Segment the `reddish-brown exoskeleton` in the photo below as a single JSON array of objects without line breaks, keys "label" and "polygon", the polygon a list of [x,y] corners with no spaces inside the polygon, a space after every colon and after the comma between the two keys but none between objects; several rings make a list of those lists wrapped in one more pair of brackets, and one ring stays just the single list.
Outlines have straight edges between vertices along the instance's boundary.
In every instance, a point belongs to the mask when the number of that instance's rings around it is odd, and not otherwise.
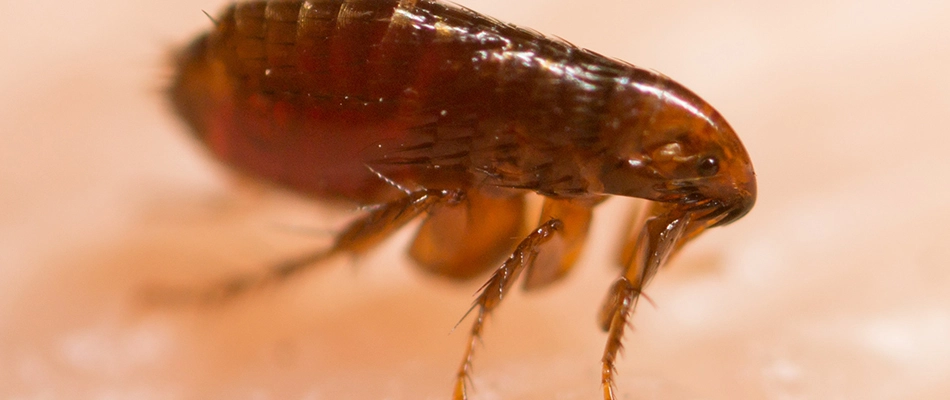
[{"label": "reddish-brown exoskeleton", "polygon": [[[241,172],[320,198],[339,198],[376,206],[338,235],[332,248],[280,266],[256,282],[286,277],[330,255],[365,251],[405,224],[423,215],[424,221],[411,246],[410,255],[424,270],[451,279],[469,279],[489,270],[508,255],[487,281],[474,304],[475,321],[457,378],[453,398],[464,400],[473,352],[485,320],[520,276],[524,289],[536,289],[556,281],[573,267],[587,235],[593,208],[609,195],[630,196],[651,200],[647,216],[623,248],[623,274],[611,288],[598,320],[609,336],[601,365],[604,399],[613,399],[614,365],[626,324],[643,288],[669,256],[707,228],[727,224],[748,213],[756,198],[756,183],[750,159],[735,133],[718,112],[690,91],[666,77],[476,13],[461,7],[432,0],[277,0],[240,3],[225,9],[210,32],[199,37],[177,55],[178,71],[169,92],[175,109],[216,157]],[[539,221],[532,231],[525,228],[524,194],[533,191],[545,197]],[[234,295],[255,282],[231,284],[224,292]]]}]

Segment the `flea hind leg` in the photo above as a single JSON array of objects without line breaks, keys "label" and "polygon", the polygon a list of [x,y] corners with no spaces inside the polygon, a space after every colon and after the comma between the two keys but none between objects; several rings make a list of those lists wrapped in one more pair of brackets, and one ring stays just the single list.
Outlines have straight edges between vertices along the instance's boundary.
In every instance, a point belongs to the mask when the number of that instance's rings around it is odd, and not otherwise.
[{"label": "flea hind leg", "polygon": [[510,291],[515,281],[523,271],[526,276],[524,283],[526,289],[533,289],[547,285],[562,277],[573,265],[587,234],[593,207],[597,201],[593,199],[546,199],[542,212],[542,223],[525,237],[506,261],[493,274],[483,287],[469,312],[477,310],[476,314],[462,362],[458,370],[453,396],[454,400],[467,400],[467,388],[470,378],[475,347],[480,340],[486,319]]},{"label": "flea hind leg", "polygon": [[278,283],[294,275],[311,268],[327,258],[343,253],[358,254],[370,249],[421,214],[428,212],[441,205],[449,205],[459,202],[465,196],[461,191],[423,189],[410,192],[406,196],[375,207],[365,215],[351,223],[338,235],[331,247],[296,258],[280,264],[263,273],[246,275],[232,278],[203,290],[158,289],[147,293],[147,301],[154,303],[214,303],[228,300],[265,285]]},{"label": "flea hind leg", "polygon": [[409,254],[422,270],[440,277],[461,281],[480,276],[498,265],[528,230],[525,218],[525,204],[523,195],[500,194],[496,195],[476,190],[466,192],[465,198],[457,204],[442,206],[429,213],[413,241]]}]

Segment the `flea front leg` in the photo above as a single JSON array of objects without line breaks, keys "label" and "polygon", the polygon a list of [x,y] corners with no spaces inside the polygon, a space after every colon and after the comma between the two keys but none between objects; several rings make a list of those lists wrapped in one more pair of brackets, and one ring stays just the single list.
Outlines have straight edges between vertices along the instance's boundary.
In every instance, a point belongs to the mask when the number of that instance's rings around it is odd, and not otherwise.
[{"label": "flea front leg", "polygon": [[617,355],[622,348],[622,340],[624,331],[629,322],[628,319],[639,298],[640,290],[624,277],[620,277],[609,291],[607,300],[601,313],[601,324],[606,327],[608,334],[607,342],[602,360],[602,385],[605,400],[615,400],[614,385],[615,363]]},{"label": "flea front leg", "polygon": [[602,387],[605,400],[615,400],[614,387],[615,363],[622,346],[623,334],[644,287],[651,279],[672,253],[679,249],[691,235],[696,228],[690,226],[690,214],[680,212],[670,205],[654,204],[648,218],[634,240],[633,250],[624,274],[616,282],[610,291],[599,316],[601,328],[609,333],[602,360]]}]

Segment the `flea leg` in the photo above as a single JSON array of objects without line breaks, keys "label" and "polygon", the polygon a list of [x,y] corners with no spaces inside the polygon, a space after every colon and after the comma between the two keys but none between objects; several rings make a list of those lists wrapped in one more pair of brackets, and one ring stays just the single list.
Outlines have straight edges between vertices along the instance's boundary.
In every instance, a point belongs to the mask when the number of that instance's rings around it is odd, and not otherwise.
[{"label": "flea leg", "polygon": [[525,204],[523,195],[504,194],[497,196],[477,191],[467,191],[465,198],[457,204],[445,205],[431,211],[418,231],[410,249],[409,254],[422,270],[440,277],[456,280],[464,280],[484,275],[489,270],[497,267],[499,263],[528,231],[525,219]]},{"label": "flea leg", "polygon": [[554,242],[545,246],[545,251],[541,253],[531,268],[527,270],[524,280],[524,290],[531,290],[544,287],[563,278],[576,262],[584,246],[591,223],[593,207],[599,203],[601,199],[593,198],[565,199],[545,198],[541,213],[541,221],[556,219],[562,221],[563,229],[559,230]]},{"label": "flea leg", "polygon": [[523,270],[530,268],[539,253],[541,245],[552,239],[557,231],[563,229],[563,223],[559,220],[553,219],[544,223],[529,234],[517,247],[508,259],[493,274],[481,290],[470,311],[478,309],[475,321],[470,332],[469,341],[464,354],[463,360],[458,370],[453,399],[458,400],[463,400],[467,399],[466,387],[471,373],[473,355],[476,344],[480,341],[485,319],[511,289],[512,285]]},{"label": "flea leg", "polygon": [[593,208],[601,200],[596,198],[576,199],[560,199],[546,198],[542,210],[540,226],[525,237],[510,256],[481,289],[478,297],[469,312],[478,309],[462,362],[458,370],[453,400],[467,400],[467,385],[470,378],[474,350],[480,340],[486,318],[510,290],[521,273],[525,273],[524,288],[528,290],[545,286],[564,276],[576,261],[587,235]]},{"label": "flea leg", "polygon": [[373,247],[419,215],[430,211],[440,205],[449,205],[459,202],[465,196],[461,191],[423,189],[410,193],[406,196],[373,208],[369,213],[348,225],[336,238],[334,243],[330,248],[308,254],[280,264],[264,273],[247,275],[235,277],[205,290],[188,290],[162,289],[149,291],[147,301],[160,304],[177,303],[214,303],[228,300],[265,285],[278,283],[309,268],[330,257],[343,253],[359,254]]},{"label": "flea leg", "polygon": [[602,324],[606,323],[608,335],[607,342],[602,360],[602,386],[605,400],[615,400],[614,387],[615,362],[618,354],[622,348],[622,339],[624,331],[629,322],[629,317],[639,298],[640,291],[629,282],[625,277],[621,277],[613,286],[608,294],[608,298],[604,305],[601,316]]},{"label": "flea leg", "polygon": [[671,206],[657,203],[651,207],[651,216],[646,219],[642,229],[634,240],[636,244],[627,247],[632,249],[625,273],[616,282],[611,289],[599,315],[600,327],[609,333],[602,360],[602,387],[605,400],[615,400],[614,387],[615,364],[618,354],[622,349],[622,340],[625,328],[629,325],[629,321],[644,287],[652,278],[660,266],[664,264],[670,255],[681,247],[687,240],[696,235],[690,235],[696,228],[690,226],[690,215],[679,211]]}]

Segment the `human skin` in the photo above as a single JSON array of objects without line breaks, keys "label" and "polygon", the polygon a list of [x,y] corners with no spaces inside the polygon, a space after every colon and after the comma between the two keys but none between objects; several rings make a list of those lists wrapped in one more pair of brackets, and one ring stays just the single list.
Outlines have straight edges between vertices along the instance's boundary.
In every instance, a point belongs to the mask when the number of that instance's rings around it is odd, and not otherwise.
[{"label": "human skin", "polygon": [[[287,284],[217,308],[145,310],[136,303],[136,293],[149,284],[202,285],[241,271],[252,271],[327,242],[327,233],[355,214],[345,204],[328,207],[239,182],[205,157],[165,106],[161,97],[169,51],[209,25],[201,10],[214,13],[222,3],[105,1],[78,7],[20,3],[3,6],[4,54],[17,54],[0,76],[0,275],[0,396],[159,398],[450,398],[452,377],[464,345],[464,330],[452,331],[479,285],[453,285],[421,274],[402,257],[408,236],[402,235],[355,262],[342,258]],[[947,396],[949,318],[944,226],[949,222],[950,189],[938,179],[950,169],[943,152],[950,138],[934,126],[950,104],[948,28],[942,20],[950,6],[921,1],[892,6],[881,2],[742,2],[719,6],[697,1],[648,4],[633,2],[467,2],[466,6],[665,73],[700,93],[727,117],[755,159],[760,191],[755,210],[733,227],[711,231],[674,259],[646,291],[656,306],[641,302],[618,369],[621,394],[639,398],[939,398]],[[475,371],[474,399],[587,399],[597,395],[598,366],[604,338],[595,323],[596,309],[614,276],[615,234],[629,204],[611,201],[596,214],[591,244],[570,277],[546,291],[512,296],[489,322]]]}]

